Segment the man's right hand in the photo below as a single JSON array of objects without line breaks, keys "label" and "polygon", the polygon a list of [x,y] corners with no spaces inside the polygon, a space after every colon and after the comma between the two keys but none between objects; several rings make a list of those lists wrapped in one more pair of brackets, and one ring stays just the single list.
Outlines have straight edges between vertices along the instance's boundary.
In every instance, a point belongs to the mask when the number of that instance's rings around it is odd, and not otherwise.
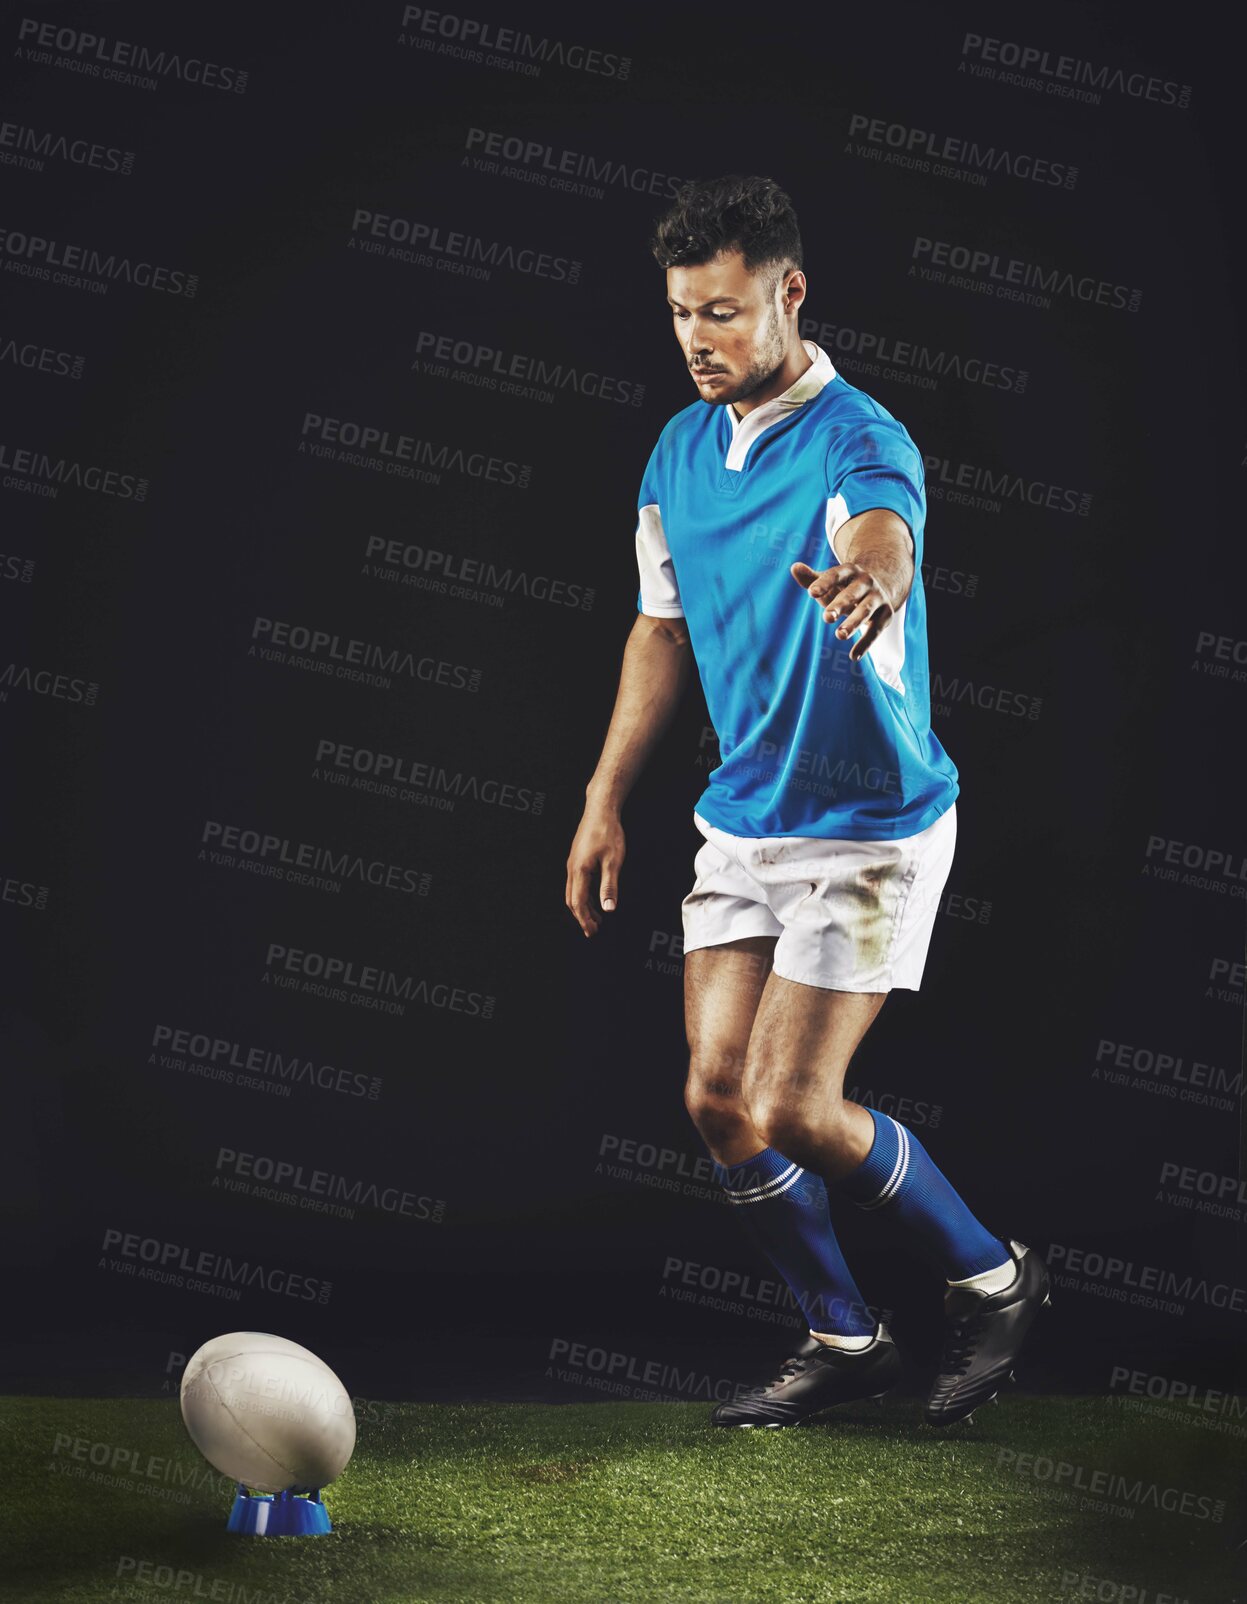
[{"label": "man's right hand", "polygon": [[[613,911],[618,901],[618,875],[625,856],[625,838],[619,814],[611,809],[590,805],[585,811],[573,842],[567,862],[566,905],[588,938],[598,931],[602,911]],[[594,875],[600,873],[600,907],[594,891]]]}]

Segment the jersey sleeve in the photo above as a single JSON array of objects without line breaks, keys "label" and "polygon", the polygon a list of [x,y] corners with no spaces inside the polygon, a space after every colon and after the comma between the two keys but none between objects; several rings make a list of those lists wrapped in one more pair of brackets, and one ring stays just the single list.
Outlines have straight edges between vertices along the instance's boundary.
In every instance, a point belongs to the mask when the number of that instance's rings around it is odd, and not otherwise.
[{"label": "jersey sleeve", "polygon": [[920,453],[902,424],[891,417],[871,417],[838,433],[829,444],[826,461],[827,509],[827,538],[835,555],[834,536],[841,526],[851,518],[873,508],[890,509],[904,520],[914,541],[914,563],[921,563],[926,502],[924,466]]},{"label": "jersey sleeve", "polygon": [[651,616],[669,618],[684,617],[674,564],[663,526],[657,465],[658,449],[656,445],[643,476],[638,502],[635,542],[640,585],[637,600],[637,610]]}]

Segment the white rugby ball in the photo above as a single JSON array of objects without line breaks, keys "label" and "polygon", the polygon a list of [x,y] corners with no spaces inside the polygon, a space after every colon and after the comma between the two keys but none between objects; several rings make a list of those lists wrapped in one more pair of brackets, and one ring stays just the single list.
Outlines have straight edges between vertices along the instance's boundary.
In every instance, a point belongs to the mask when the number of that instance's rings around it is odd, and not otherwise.
[{"label": "white rugby ball", "polygon": [[335,1373],[309,1349],[275,1334],[243,1331],[218,1336],[201,1346],[187,1362],[180,1388],[181,1413],[196,1447],[219,1472],[258,1492],[325,1487],[339,1476],[352,1455],[356,1439],[356,1422],[352,1399]]}]

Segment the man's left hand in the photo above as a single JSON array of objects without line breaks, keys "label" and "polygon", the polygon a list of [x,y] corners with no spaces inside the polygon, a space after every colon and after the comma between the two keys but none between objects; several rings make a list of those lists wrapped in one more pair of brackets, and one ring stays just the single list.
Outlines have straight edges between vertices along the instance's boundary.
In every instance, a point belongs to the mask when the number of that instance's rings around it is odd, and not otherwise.
[{"label": "man's left hand", "polygon": [[819,572],[799,560],[790,566],[791,574],[823,608],[824,623],[833,623],[838,617],[842,620],[836,630],[837,638],[848,639],[859,626],[864,626],[860,638],[850,649],[849,656],[852,661],[859,661],[895,615],[896,608],[879,578],[860,563],[847,562]]}]

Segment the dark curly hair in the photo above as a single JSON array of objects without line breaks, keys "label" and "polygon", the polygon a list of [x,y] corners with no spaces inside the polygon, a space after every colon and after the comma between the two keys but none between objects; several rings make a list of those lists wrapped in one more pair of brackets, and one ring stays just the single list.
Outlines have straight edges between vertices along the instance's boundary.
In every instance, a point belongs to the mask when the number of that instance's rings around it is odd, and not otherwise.
[{"label": "dark curly hair", "polygon": [[775,284],[785,271],[803,266],[802,244],[795,211],[788,195],[771,178],[732,174],[713,179],[685,181],[676,192],[670,209],[656,222],[649,249],[661,267],[700,265],[714,258],[720,251],[738,249],[750,274],[767,267]]}]

